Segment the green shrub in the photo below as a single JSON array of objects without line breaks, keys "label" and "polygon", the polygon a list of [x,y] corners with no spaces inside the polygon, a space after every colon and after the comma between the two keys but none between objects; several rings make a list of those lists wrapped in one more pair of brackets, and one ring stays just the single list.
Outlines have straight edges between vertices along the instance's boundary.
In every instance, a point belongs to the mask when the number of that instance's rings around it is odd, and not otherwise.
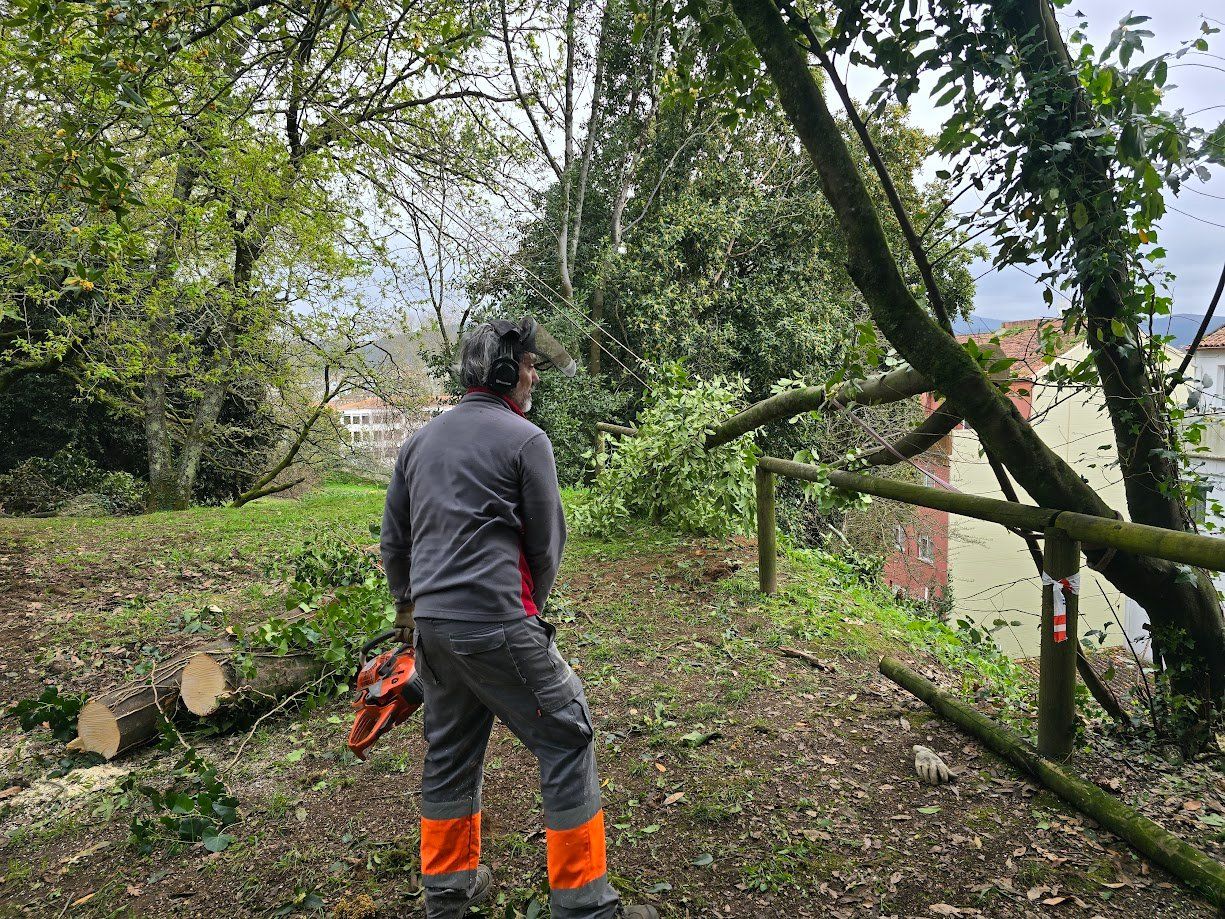
[{"label": "green shrub", "polygon": [[757,449],[747,437],[711,451],[702,446],[708,432],[733,414],[747,387],[743,381],[717,377],[707,381],[690,377],[680,364],[673,364],[660,373],[638,419],[636,437],[611,438],[611,456],[596,456],[599,472],[591,488],[577,500],[571,519],[578,530],[605,536],[632,518],[648,518],[687,533],[718,535],[751,532],[753,523],[753,469]]},{"label": "green shrub", "polygon": [[34,457],[22,462],[9,473],[0,477],[0,499],[6,512],[13,514],[41,513],[53,510],[63,501],[87,490],[102,474],[101,468],[87,457],[66,448],[49,457]]},{"label": "green shrub", "polygon": [[83,493],[99,493],[104,495],[117,514],[137,512],[143,504],[143,489],[138,480],[126,473],[108,473],[86,455],[72,448],[65,448],[48,457],[36,457],[25,460],[7,474],[0,477],[0,505],[8,514],[28,514],[52,512],[65,502]]},{"label": "green shrub", "polygon": [[377,556],[354,544],[333,535],[325,535],[310,540],[290,556],[274,561],[269,568],[269,574],[284,577],[293,583],[307,586],[317,591],[327,591],[333,588],[363,584],[371,579],[380,579],[382,574]]},{"label": "green shrub", "polygon": [[113,513],[121,515],[138,514],[145,508],[146,488],[143,482],[127,472],[110,472],[103,476],[94,490],[105,498]]}]

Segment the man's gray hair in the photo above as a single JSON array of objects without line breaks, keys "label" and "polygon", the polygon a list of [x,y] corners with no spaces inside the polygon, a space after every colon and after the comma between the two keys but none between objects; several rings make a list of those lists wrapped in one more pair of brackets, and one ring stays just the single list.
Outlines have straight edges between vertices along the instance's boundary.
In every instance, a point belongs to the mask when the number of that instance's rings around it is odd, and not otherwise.
[{"label": "man's gray hair", "polygon": [[485,386],[493,363],[502,352],[502,339],[489,323],[481,323],[464,334],[461,344],[459,362],[457,370],[461,385],[467,388]]}]

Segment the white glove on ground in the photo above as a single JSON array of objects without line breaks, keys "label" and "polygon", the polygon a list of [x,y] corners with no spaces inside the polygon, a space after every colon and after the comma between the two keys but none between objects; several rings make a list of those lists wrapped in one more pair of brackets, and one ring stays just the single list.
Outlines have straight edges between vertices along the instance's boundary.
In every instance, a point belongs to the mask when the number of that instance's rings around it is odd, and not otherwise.
[{"label": "white glove on ground", "polygon": [[933,751],[925,746],[916,745],[912,747],[915,756],[915,769],[918,776],[926,783],[934,786],[950,782],[950,774],[948,768],[941,758]]}]

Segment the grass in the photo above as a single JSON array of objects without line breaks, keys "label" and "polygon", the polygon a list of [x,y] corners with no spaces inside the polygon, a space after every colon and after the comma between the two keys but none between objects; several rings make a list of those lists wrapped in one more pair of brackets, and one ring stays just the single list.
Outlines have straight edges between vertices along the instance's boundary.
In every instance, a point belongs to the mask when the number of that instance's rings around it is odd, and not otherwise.
[{"label": "grass", "polygon": [[68,555],[54,554],[66,567],[84,570],[113,556],[108,547],[136,548],[144,557],[152,546],[162,551],[157,554],[179,568],[237,558],[262,564],[288,552],[322,529],[362,544],[376,541],[369,528],[382,514],[384,490],[369,485],[331,484],[296,501],[263,498],[241,508],[207,507],[122,518],[86,518],[14,519],[5,522],[6,527],[21,535],[32,547],[47,550],[64,543],[91,547]]},{"label": "grass", "polygon": [[753,571],[724,581],[720,586],[735,601],[757,605],[779,629],[778,638],[806,643],[814,653],[874,661],[885,655],[905,650],[932,654],[949,672],[960,676],[964,693],[988,693],[1008,699],[1019,700],[1032,690],[1032,678],[980,631],[952,626],[933,613],[929,607],[895,598],[881,581],[846,560],[818,550],[787,548],[780,588],[772,597],[760,597]]}]

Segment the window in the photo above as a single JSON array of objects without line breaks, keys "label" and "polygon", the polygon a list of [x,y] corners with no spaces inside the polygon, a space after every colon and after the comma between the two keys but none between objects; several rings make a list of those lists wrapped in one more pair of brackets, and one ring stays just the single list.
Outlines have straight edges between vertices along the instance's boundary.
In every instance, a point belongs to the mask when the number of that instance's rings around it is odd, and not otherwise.
[{"label": "window", "polygon": [[934,560],[934,544],[932,538],[925,536],[918,536],[917,543],[918,556],[922,561],[931,562]]},{"label": "window", "polygon": [[900,525],[895,528],[894,541],[895,548],[898,552],[905,553],[906,543],[905,529]]},{"label": "window", "polygon": [[1202,525],[1206,522],[1207,514],[1208,495],[1211,490],[1211,485],[1204,484],[1195,487],[1188,505],[1188,510],[1195,522]]}]

